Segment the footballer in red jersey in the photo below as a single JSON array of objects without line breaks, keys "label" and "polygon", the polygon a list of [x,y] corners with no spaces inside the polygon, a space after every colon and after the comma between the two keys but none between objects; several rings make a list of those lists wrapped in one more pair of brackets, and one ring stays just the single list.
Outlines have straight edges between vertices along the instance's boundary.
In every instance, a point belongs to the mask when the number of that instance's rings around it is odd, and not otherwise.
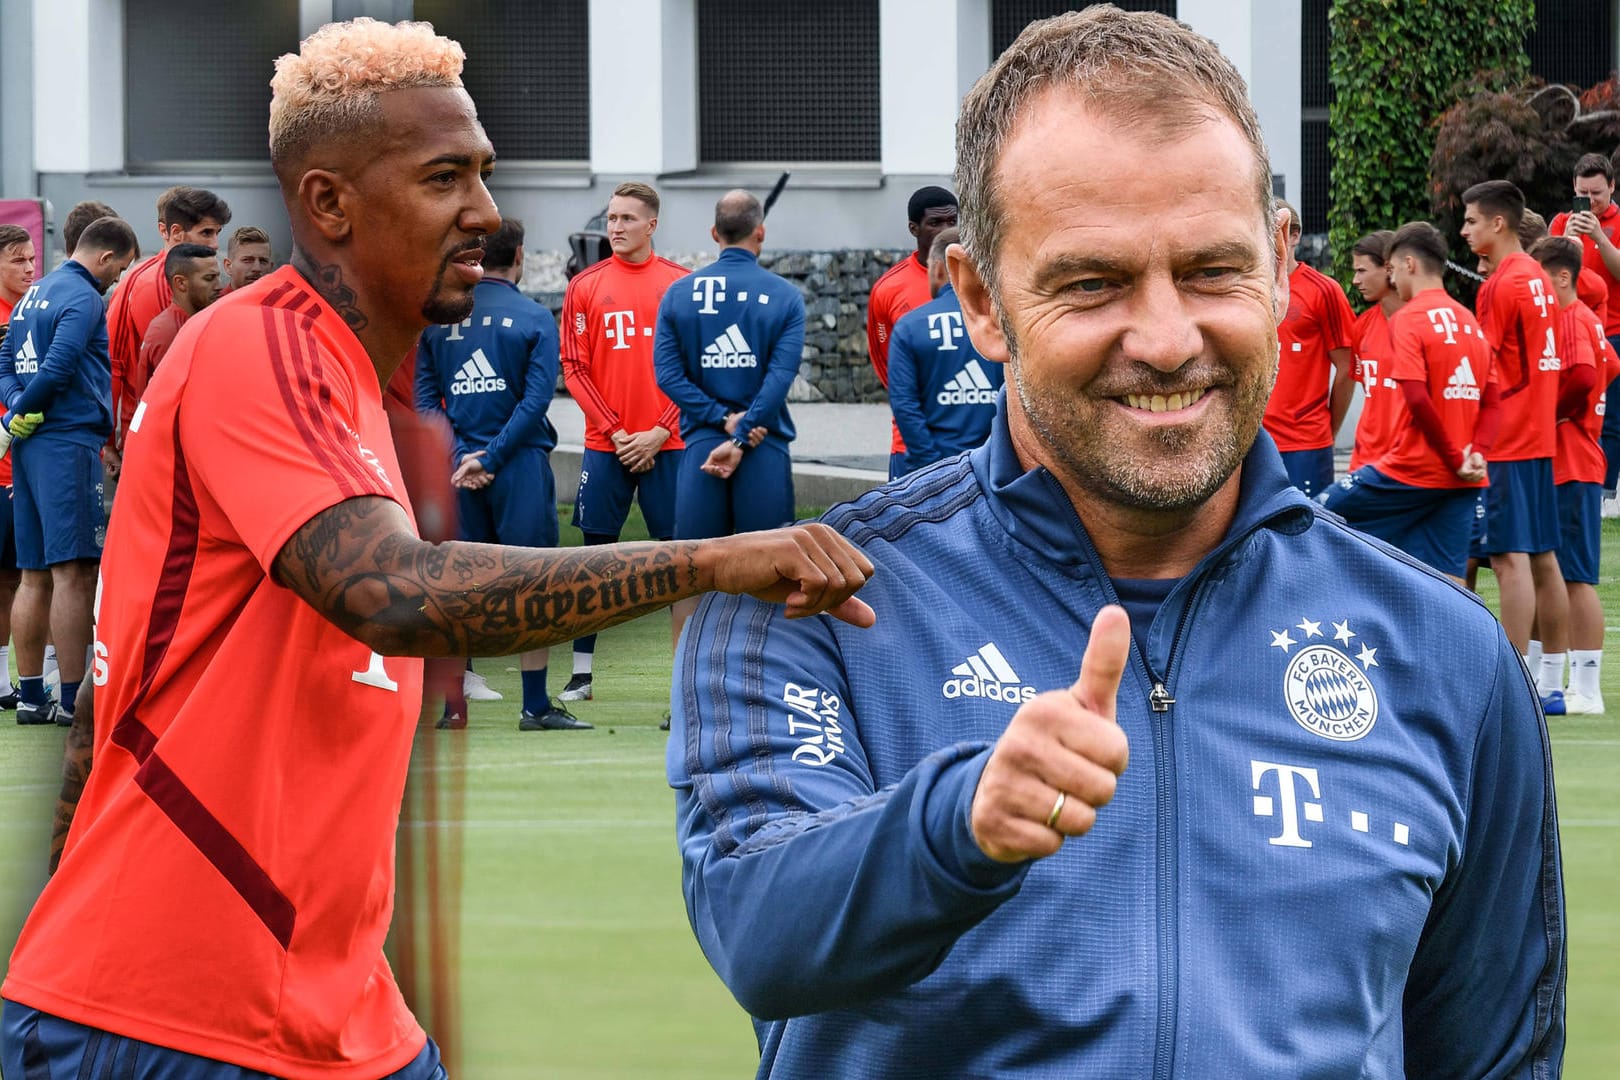
[{"label": "footballer in red jersey", "polygon": [[1391,440],[1402,416],[1397,385],[1389,373],[1393,347],[1388,320],[1404,303],[1391,282],[1386,255],[1394,231],[1380,230],[1362,237],[1352,248],[1353,285],[1370,305],[1352,325],[1352,346],[1355,378],[1363,390],[1363,401],[1349,464],[1350,472],[1379,457]]}]

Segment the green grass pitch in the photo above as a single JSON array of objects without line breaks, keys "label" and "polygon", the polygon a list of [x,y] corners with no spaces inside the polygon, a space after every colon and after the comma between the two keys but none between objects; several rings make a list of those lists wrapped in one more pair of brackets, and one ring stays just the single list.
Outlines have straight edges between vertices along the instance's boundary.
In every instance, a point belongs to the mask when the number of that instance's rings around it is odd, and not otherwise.
[{"label": "green grass pitch", "polygon": [[[601,635],[596,664],[597,699],[574,708],[596,731],[522,734],[515,729],[520,689],[515,660],[480,661],[477,666],[508,700],[473,706],[470,727],[464,733],[434,733],[441,747],[460,739],[466,750],[461,958],[463,1076],[487,1080],[530,1078],[737,1077],[752,1075],[757,1058],[748,1019],[708,968],[685,921],[659,717],[667,704],[670,663],[667,616],[657,614]],[[1560,719],[1552,723],[1569,919],[1569,1043],[1565,1075],[1573,1080],[1614,1076],[1620,1059],[1620,656],[1619,652],[1604,668],[1609,716]],[[0,714],[0,949],[7,951],[40,883],[61,748],[60,731],[19,728]],[[1602,592],[1612,626],[1620,627],[1620,527],[1606,523]],[[554,652],[551,690],[559,690],[571,666],[565,645]],[[1481,586],[1494,604],[1494,582],[1485,573]]]}]

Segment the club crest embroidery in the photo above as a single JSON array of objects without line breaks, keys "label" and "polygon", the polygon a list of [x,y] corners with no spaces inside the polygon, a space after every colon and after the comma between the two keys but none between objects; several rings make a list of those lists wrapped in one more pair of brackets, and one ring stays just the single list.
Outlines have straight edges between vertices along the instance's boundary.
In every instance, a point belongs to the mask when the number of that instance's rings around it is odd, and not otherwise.
[{"label": "club crest embroidery", "polygon": [[[1338,742],[1359,741],[1371,731],[1378,717],[1378,696],[1367,672],[1378,665],[1376,649],[1361,641],[1358,652],[1351,653],[1351,642],[1360,637],[1349,628],[1348,621],[1332,621],[1333,634],[1324,634],[1321,622],[1306,619],[1282,631],[1271,631],[1271,645],[1290,657],[1283,679],[1284,696],[1292,718],[1306,731]],[[1294,629],[1300,632],[1299,640],[1292,636]],[[1313,637],[1323,639],[1312,644]]]}]

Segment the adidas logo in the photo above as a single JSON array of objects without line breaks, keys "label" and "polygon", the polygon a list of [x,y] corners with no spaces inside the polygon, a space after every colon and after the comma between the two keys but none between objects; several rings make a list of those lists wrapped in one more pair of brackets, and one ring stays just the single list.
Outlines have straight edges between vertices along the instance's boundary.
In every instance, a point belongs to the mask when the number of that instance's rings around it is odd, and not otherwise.
[{"label": "adidas logo", "polygon": [[733,323],[706,348],[700,359],[700,365],[705,368],[737,369],[758,367],[758,359],[737,325]]},{"label": "adidas logo", "polygon": [[1461,359],[1455,370],[1448,380],[1447,385],[1443,392],[1443,398],[1449,400],[1465,400],[1478,401],[1481,397],[1481,392],[1471,368],[1469,358],[1465,355]]},{"label": "adidas logo", "polygon": [[469,359],[458,372],[450,387],[451,396],[456,396],[473,393],[506,391],[508,383],[496,373],[481,348],[475,350]]},{"label": "adidas logo", "polygon": [[969,698],[986,698],[1019,705],[1036,697],[1035,688],[1024,685],[994,643],[986,643],[962,663],[952,668],[951,677],[943,683],[942,692],[946,699]]},{"label": "adidas logo", "polygon": [[25,333],[25,338],[14,354],[14,371],[18,374],[37,374],[39,367],[38,354],[33,342],[31,330]]},{"label": "adidas logo", "polygon": [[977,359],[972,359],[944,387],[936,396],[936,401],[942,405],[969,405],[994,404],[997,393]]}]

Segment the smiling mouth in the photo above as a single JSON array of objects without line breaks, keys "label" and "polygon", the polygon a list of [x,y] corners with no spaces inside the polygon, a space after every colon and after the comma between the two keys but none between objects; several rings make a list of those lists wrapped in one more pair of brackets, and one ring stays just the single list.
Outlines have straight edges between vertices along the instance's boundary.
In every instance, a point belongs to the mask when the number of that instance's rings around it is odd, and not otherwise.
[{"label": "smiling mouth", "polygon": [[1150,395],[1126,394],[1124,400],[1127,406],[1133,409],[1157,413],[1182,410],[1196,404],[1207,392],[1206,388],[1167,395]]}]

